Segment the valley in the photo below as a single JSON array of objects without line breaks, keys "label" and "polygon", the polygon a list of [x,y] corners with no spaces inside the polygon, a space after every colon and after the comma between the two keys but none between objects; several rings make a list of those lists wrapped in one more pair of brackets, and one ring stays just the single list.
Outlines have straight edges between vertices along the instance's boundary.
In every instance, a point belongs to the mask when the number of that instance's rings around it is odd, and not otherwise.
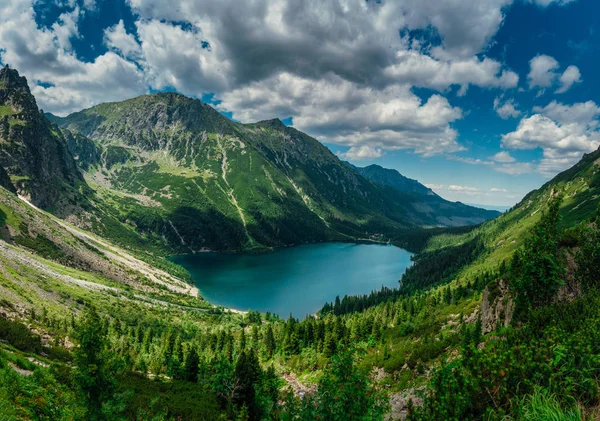
[{"label": "valley", "polygon": [[205,103],[173,93],[158,93],[96,106],[64,117],[42,114],[24,78],[7,66],[0,71],[0,123],[5,127],[0,140],[0,419],[194,420],[383,420],[387,415],[410,420],[520,420],[540,402],[560,415],[578,411],[580,419],[594,419],[599,395],[598,291],[600,150],[584,155],[579,163],[530,193],[505,214],[447,201],[417,181],[379,166],[361,168],[346,164],[315,139],[274,119],[246,125],[230,120]]}]

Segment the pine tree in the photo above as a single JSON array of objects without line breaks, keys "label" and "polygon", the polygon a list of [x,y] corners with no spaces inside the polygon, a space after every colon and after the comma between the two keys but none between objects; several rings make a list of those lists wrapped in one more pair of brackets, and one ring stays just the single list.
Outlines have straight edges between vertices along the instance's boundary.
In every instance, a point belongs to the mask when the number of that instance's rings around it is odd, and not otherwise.
[{"label": "pine tree", "polygon": [[267,330],[264,338],[264,342],[265,348],[268,358],[272,357],[276,349],[276,343],[272,327],[270,324],[267,326]]},{"label": "pine tree", "polygon": [[246,338],[245,329],[243,329],[241,330],[240,339],[240,352],[243,352],[246,348]]},{"label": "pine tree", "polygon": [[102,404],[112,398],[116,384],[113,371],[109,365],[105,353],[105,337],[99,315],[93,307],[88,307],[84,314],[77,333],[77,338],[80,345],[75,354],[76,371],[75,380],[84,399],[87,410],[87,420],[99,420],[104,419],[102,411]]},{"label": "pine tree", "polygon": [[185,359],[184,367],[183,372],[184,370],[184,378],[186,381],[197,382],[198,378],[199,366],[199,360],[198,353],[195,347],[193,345],[189,351]]},{"label": "pine tree", "polygon": [[255,354],[250,351],[243,351],[240,355],[236,363],[234,375],[240,386],[237,395],[234,400],[238,407],[246,406],[248,410],[248,417],[249,421],[256,421],[260,419],[260,408],[257,402],[255,385],[258,385],[262,376],[262,370]]}]

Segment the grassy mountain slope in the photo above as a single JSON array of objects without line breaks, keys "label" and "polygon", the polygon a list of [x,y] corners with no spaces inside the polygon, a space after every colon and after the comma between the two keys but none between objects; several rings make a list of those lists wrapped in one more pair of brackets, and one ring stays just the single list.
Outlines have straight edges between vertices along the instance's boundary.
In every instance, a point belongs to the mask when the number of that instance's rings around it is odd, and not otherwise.
[{"label": "grassy mountain slope", "polygon": [[170,246],[182,252],[204,249],[248,249],[279,246],[304,242],[361,238],[366,235],[422,226],[459,225],[479,222],[494,215],[446,209],[444,204],[434,207],[420,194],[401,192],[387,186],[371,182],[344,164],[318,141],[275,120],[243,125],[227,119],[210,106],[177,94],[167,93],[139,97],[124,102],[104,104],[61,118],[50,116],[65,132],[68,144],[82,169],[86,172],[86,181],[114,208],[119,210],[119,217],[128,221],[140,231],[167,241]]},{"label": "grassy mountain slope", "polygon": [[466,234],[455,235],[446,234],[432,238],[425,249],[430,251],[463,244],[476,238],[485,243],[485,252],[470,266],[463,268],[462,277],[466,278],[479,271],[497,267],[503,262],[507,261],[518,248],[522,246],[527,234],[540,219],[550,200],[555,197],[561,196],[560,213],[561,218],[559,223],[562,228],[571,228],[593,216],[598,210],[600,203],[600,149],[594,152],[584,155],[581,161],[571,168],[559,174],[538,189],[531,192],[508,212],[493,220],[485,223]]},{"label": "grassy mountain slope", "polygon": [[0,187],[0,251],[2,262],[0,273],[3,282],[0,288],[3,297],[26,312],[31,310],[40,311],[42,305],[56,308],[73,306],[78,307],[77,297],[68,299],[69,304],[61,298],[60,291],[64,288],[81,293],[92,291],[99,295],[103,292],[116,297],[121,294],[133,295],[142,294],[140,300],[151,301],[151,297],[165,301],[179,302],[187,300],[181,297],[189,296],[190,302],[197,302],[198,291],[188,283],[186,272],[164,260],[149,254],[134,255],[96,236],[73,226],[38,208]]}]

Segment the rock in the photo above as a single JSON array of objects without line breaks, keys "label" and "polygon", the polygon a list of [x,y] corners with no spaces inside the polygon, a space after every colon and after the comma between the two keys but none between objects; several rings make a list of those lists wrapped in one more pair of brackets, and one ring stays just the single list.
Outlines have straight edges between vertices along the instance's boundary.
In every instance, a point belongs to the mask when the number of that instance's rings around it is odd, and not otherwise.
[{"label": "rock", "polygon": [[10,177],[6,171],[1,165],[0,167],[0,187],[3,187],[13,193],[16,193],[16,190],[10,178]]},{"label": "rock", "polygon": [[511,324],[514,308],[514,300],[510,294],[509,287],[504,279],[500,279],[484,289],[482,298],[481,307],[482,334],[486,334],[496,329],[499,325],[507,327]]},{"label": "rock", "polygon": [[385,419],[386,421],[399,420],[405,420],[408,414],[408,404],[411,399],[414,407],[423,406],[423,397],[425,390],[425,386],[421,387],[408,389],[401,392],[390,395],[391,412],[387,414]]},{"label": "rock", "polygon": [[4,110],[0,114],[0,136],[3,146],[0,150],[0,179],[4,179],[4,184],[0,181],[0,185],[10,188],[2,174],[3,171],[13,178],[12,188],[39,207],[45,208],[52,207],[65,198],[66,188],[72,197],[75,193],[77,184],[82,183],[83,179],[60,131],[53,128],[51,123],[41,114],[36,102],[28,87],[27,80],[15,70],[6,66],[0,70],[0,106]]}]

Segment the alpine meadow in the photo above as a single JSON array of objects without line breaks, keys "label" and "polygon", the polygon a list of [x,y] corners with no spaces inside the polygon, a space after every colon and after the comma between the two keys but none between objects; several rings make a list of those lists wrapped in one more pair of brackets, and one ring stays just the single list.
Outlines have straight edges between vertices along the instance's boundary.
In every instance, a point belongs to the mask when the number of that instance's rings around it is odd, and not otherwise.
[{"label": "alpine meadow", "polygon": [[0,0],[0,420],[103,421],[590,421],[600,419],[600,87],[599,81],[600,5],[593,0],[339,0],[294,2],[285,0]]}]

